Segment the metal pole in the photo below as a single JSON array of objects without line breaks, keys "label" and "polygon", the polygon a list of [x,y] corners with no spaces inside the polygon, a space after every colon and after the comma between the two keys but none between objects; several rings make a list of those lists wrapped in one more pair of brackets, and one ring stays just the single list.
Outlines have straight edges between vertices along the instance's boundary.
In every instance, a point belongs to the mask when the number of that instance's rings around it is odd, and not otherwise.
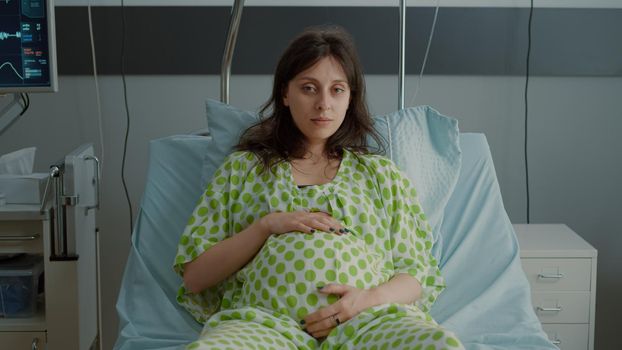
[{"label": "metal pole", "polygon": [[400,8],[400,23],[399,46],[399,60],[398,93],[398,110],[404,109],[404,90],[405,68],[405,47],[406,13],[406,0],[400,0],[399,4]]},{"label": "metal pole", "polygon": [[231,69],[231,64],[235,47],[239,26],[241,20],[242,10],[244,6],[244,0],[235,0],[232,10],[231,17],[228,30],[227,39],[223,56],[221,68],[221,101],[224,103],[229,103],[229,84]]}]

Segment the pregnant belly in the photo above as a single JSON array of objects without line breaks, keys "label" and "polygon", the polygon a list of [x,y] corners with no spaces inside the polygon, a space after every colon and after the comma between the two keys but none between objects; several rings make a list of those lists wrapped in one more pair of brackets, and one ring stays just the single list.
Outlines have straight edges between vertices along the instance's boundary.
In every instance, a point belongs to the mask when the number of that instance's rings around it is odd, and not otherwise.
[{"label": "pregnant belly", "polygon": [[384,282],[389,277],[384,277],[381,271],[382,258],[376,253],[371,251],[363,241],[351,234],[338,235],[331,233],[317,232],[313,234],[305,234],[297,232],[271,236],[253,260],[236,275],[243,283],[242,292],[237,302],[238,306],[260,306],[289,316],[298,321],[313,311],[337,301],[338,297],[334,295],[326,295],[318,292],[318,286],[334,283],[350,285],[360,288],[369,288]]}]

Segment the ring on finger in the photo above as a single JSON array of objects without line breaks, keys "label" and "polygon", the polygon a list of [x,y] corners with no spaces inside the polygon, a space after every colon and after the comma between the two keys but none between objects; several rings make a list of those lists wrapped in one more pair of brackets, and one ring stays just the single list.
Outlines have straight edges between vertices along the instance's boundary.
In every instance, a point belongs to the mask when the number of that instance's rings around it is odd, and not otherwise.
[{"label": "ring on finger", "polygon": [[330,316],[333,321],[336,325],[337,326],[339,326],[341,323],[339,319],[336,315],[336,314]]}]

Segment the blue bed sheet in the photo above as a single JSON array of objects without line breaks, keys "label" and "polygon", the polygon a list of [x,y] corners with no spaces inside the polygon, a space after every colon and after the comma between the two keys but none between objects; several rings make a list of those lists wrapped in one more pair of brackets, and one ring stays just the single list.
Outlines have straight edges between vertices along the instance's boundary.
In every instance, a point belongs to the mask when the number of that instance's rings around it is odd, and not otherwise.
[{"label": "blue bed sheet", "polygon": [[[430,313],[440,323],[457,334],[467,349],[557,349],[547,339],[531,306],[529,286],[519,261],[517,240],[504,208],[487,141],[483,134],[461,134],[462,162],[460,177],[445,211],[445,219],[441,227],[442,240],[440,265],[448,287],[441,295]],[[200,183],[203,156],[210,148],[209,139],[201,136],[179,135],[151,141],[147,182],[117,303],[117,309],[120,321],[119,332],[115,350],[177,349],[197,338],[202,326],[194,321],[174,300],[180,281],[171,268],[179,237],[202,189]]]}]

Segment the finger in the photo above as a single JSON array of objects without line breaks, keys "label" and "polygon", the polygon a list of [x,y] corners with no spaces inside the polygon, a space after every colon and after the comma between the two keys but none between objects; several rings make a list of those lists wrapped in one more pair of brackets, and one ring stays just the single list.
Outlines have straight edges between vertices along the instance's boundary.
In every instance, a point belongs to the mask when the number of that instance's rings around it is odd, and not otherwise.
[{"label": "finger", "polygon": [[335,294],[339,296],[342,296],[351,290],[353,287],[347,285],[337,284],[336,284],[332,283],[334,284],[329,284],[323,287],[318,289],[319,292],[325,294]]},{"label": "finger", "polygon": [[349,229],[342,225],[339,225],[339,227],[338,231],[342,234],[347,234],[352,233],[352,230]]},{"label": "finger", "polygon": [[304,319],[305,323],[309,325],[320,322],[327,319],[332,315],[337,314],[340,310],[339,300],[337,302],[331,305],[321,308],[314,312],[307,315]]},{"label": "finger", "polygon": [[317,339],[326,337],[327,336],[331,333],[334,328],[335,327],[328,329],[324,330],[314,333],[311,334],[313,337]]},{"label": "finger", "polygon": [[313,230],[311,233],[313,233],[317,231],[329,232],[329,225],[327,225],[312,217],[306,216],[308,217],[301,218],[301,223]]},{"label": "finger", "polygon": [[307,325],[306,330],[308,333],[313,334],[321,334],[325,332],[325,334],[327,334],[336,326],[336,322],[335,321],[332,317],[328,317],[317,322]]},{"label": "finger", "polygon": [[326,228],[326,232],[330,232],[338,234],[342,234],[343,232],[340,233],[339,230],[341,228],[336,221],[336,220],[332,219],[329,217],[318,217],[316,220],[322,223]]},{"label": "finger", "polygon": [[325,232],[330,232],[338,234],[342,234],[346,232],[345,231],[342,225],[338,221],[327,214],[323,212],[319,213],[315,212],[313,213],[309,213],[309,217],[311,221],[308,221],[307,224]]},{"label": "finger", "polygon": [[330,231],[333,232],[337,234],[343,234],[348,232],[339,221],[328,214],[324,213],[318,213],[319,220],[320,220],[334,229]]},{"label": "finger", "polygon": [[324,221],[325,222],[335,229],[334,233],[340,234],[349,233],[350,231],[343,226],[341,222],[328,214],[324,213],[322,213],[321,217]]},{"label": "finger", "polygon": [[315,229],[312,227],[308,225],[303,222],[297,222],[299,223],[295,224],[297,230],[304,233],[311,234],[315,232]]}]

